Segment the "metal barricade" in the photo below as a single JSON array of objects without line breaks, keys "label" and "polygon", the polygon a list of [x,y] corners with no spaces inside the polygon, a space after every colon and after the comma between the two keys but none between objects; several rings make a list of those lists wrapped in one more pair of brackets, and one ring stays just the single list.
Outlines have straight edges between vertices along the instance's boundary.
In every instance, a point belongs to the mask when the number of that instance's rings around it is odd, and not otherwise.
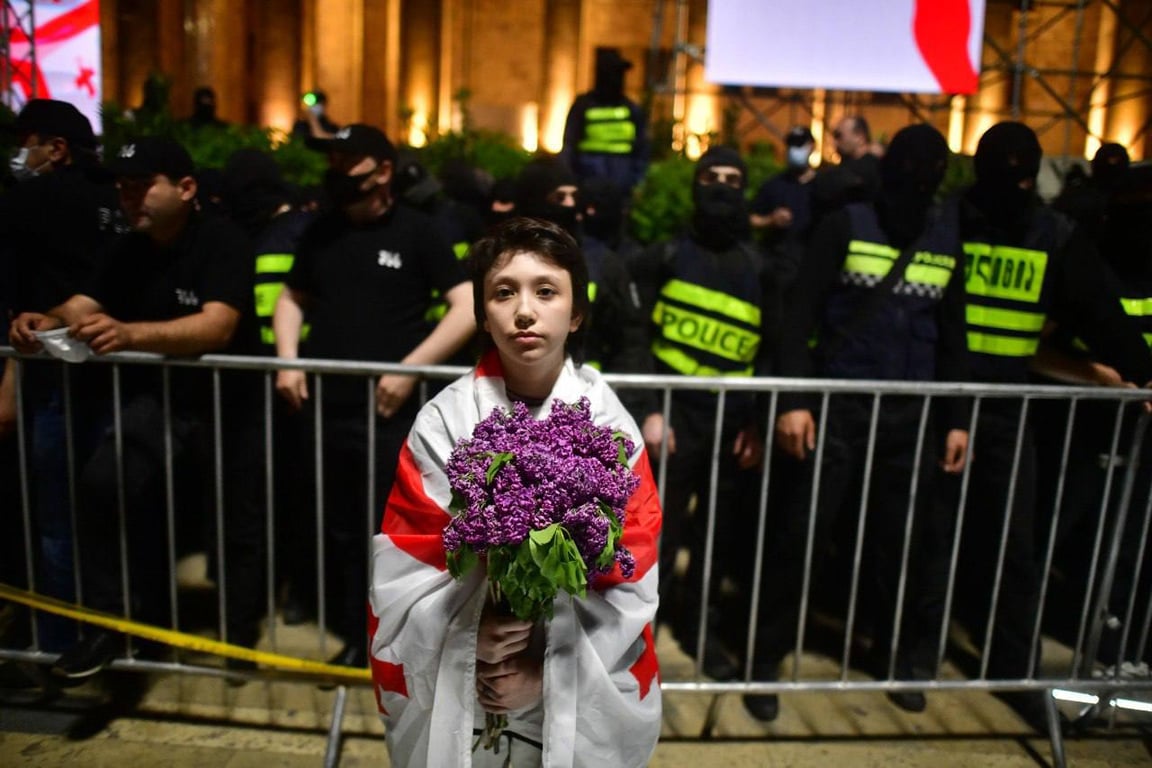
[{"label": "metal barricade", "polygon": [[[1125,661],[1143,662],[1152,622],[1152,602],[1140,588],[1152,511],[1146,467],[1141,461],[1148,419],[1141,391],[1074,387],[657,376],[607,374],[615,388],[658,391],[663,419],[674,429],[684,393],[707,393],[712,422],[707,479],[695,493],[695,517],[703,536],[692,554],[703,559],[698,581],[679,585],[695,597],[692,645],[697,652],[691,680],[662,680],[663,691],[706,695],[865,691],[1043,691],[1055,761],[1064,764],[1054,694],[1094,712],[1118,706],[1147,709],[1134,695],[1152,686],[1146,673],[1133,676]],[[123,617],[89,614],[40,593],[43,571],[30,480],[33,470],[29,393],[18,385],[17,441],[26,591],[4,584],[0,596],[187,650],[209,651],[253,665],[217,668],[187,663],[177,654],[172,661],[146,661],[127,655],[116,666],[149,671],[255,678],[329,679],[344,684],[368,684],[367,670],[351,672],[313,661],[283,658],[276,633],[278,535],[305,535],[304,531],[277,531],[275,503],[278,481],[289,473],[313,473],[317,608],[315,657],[330,656],[325,574],[324,383],[338,376],[362,378],[368,485],[364,513],[365,559],[383,504],[370,480],[377,453],[373,396],[376,377],[389,372],[421,376],[420,398],[427,399],[427,386],[463,375],[465,368],[210,355],[191,361],[145,354],[119,353],[100,359],[111,373],[111,433],[116,455],[117,521]],[[122,391],[126,372],[161,366],[162,494],[167,535],[163,545],[167,568],[168,628],[142,627],[132,612]],[[230,429],[223,377],[242,370],[260,381],[256,423],[264,473],[250,479],[263,496],[263,599],[269,654],[229,644],[226,455]],[[215,540],[207,543],[215,563],[218,643],[182,631],[176,569],[181,547],[171,377],[180,369],[208,370],[211,396],[207,479]],[[1096,494],[1091,500],[1098,517],[1083,566],[1077,605],[1065,607],[1078,617],[1069,640],[1071,659],[1062,669],[1042,664],[1039,650],[1054,589],[1053,576],[1067,482],[1075,453],[1077,414],[1088,404],[1115,409]],[[991,584],[975,667],[965,676],[941,676],[957,619],[955,608],[966,515],[972,514],[973,467],[980,467],[982,451],[999,441],[1008,453],[1004,509],[978,512],[1000,522],[985,576]],[[833,617],[841,646],[815,650],[839,659],[836,676],[806,676],[800,658],[811,649],[810,628],[816,615],[829,610],[818,595],[828,580],[816,566],[827,555],[817,522],[823,493],[832,493],[821,475],[834,466],[826,452],[847,402],[857,412],[863,456],[852,455],[858,467],[859,503],[835,504],[847,531],[845,602]],[[762,434],[770,445],[778,418],[801,395],[817,414],[817,441],[807,464],[807,487],[768,449],[761,470],[753,470],[754,500],[749,507],[721,509],[721,466],[732,449],[723,442],[731,399],[754,397]],[[999,676],[989,667],[1002,594],[1015,588],[1011,546],[1017,497],[1032,496],[1034,488],[1016,486],[1022,473],[1054,488],[1038,542],[1036,609],[1028,638],[1027,665],[1019,675]],[[755,675],[762,605],[779,585],[766,580],[768,552],[781,525],[774,501],[786,495],[802,536],[801,568],[789,673],[780,678]],[[947,498],[942,556],[928,565],[944,571],[930,663],[931,676],[912,679],[899,668],[902,635],[912,612],[908,596],[918,588],[914,531],[923,525],[927,502]],[[869,681],[850,674],[861,638],[870,553],[866,545],[877,510],[869,502],[876,492],[906,483],[907,509],[890,511],[885,529],[899,540],[890,625],[872,616],[873,655],[880,659]],[[742,538],[751,541],[736,597],[747,619],[734,654],[742,672],[731,680],[708,679],[703,665],[716,598],[738,553],[719,550],[718,531],[730,529],[737,513]],[[311,466],[278,466],[274,459],[275,373],[286,368],[314,373]],[[971,460],[954,481],[953,497],[941,493],[930,459],[941,436],[935,426],[940,405],[966,409]],[[76,532],[79,483],[85,462],[76,433],[75,410],[86,394],[74,390],[69,366],[59,365],[68,525]],[[1030,461],[1030,412],[1044,402],[1068,405],[1066,424],[1046,424],[1061,435],[1054,474],[1023,472]],[[902,409],[909,453],[906,474],[880,475],[893,409]],[[42,650],[37,621],[31,621],[31,648],[0,648],[0,658],[50,664],[58,654]],[[336,764],[345,688],[339,689],[326,764]],[[655,467],[662,500],[668,483],[670,436],[666,430]],[[85,604],[80,570],[85,542],[71,538],[76,604]],[[1110,644],[1111,665],[1099,659],[1104,644]],[[709,734],[716,711],[713,705],[703,733]],[[1118,574],[1130,590],[1117,594]],[[0,356],[24,360],[2,347]]]}]

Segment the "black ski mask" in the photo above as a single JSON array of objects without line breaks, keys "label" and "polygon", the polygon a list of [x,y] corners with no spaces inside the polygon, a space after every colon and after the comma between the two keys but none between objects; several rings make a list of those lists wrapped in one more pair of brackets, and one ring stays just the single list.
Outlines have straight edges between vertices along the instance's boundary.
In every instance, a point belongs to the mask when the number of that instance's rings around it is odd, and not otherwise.
[{"label": "black ski mask", "polygon": [[[736,150],[726,147],[714,147],[703,154],[696,165],[693,187],[694,212],[692,221],[694,233],[701,244],[714,249],[724,249],[750,236],[749,214],[745,194],[747,179],[746,165]],[[720,166],[736,167],[741,173],[740,185],[736,187],[717,181],[710,183],[702,183],[701,178],[707,171]]]},{"label": "black ski mask", "polygon": [[565,206],[553,199],[555,191],[561,186],[577,186],[577,178],[564,162],[556,158],[547,157],[534,160],[525,166],[517,179],[515,197],[515,215],[542,219],[557,224],[578,239],[577,210],[574,199],[572,206]]},{"label": "black ski mask", "polygon": [[1004,229],[1016,229],[1024,218],[1035,196],[1035,179],[1039,172],[1042,151],[1035,132],[1023,123],[1007,121],[992,126],[980,138],[974,158],[976,181],[968,197],[991,223]]},{"label": "black ski mask", "polygon": [[895,134],[880,164],[881,185],[877,206],[880,222],[892,245],[898,248],[906,247],[923,232],[935,194],[944,177],[949,153],[946,141],[939,131],[925,123],[905,127]]},{"label": "black ski mask", "polygon": [[596,48],[595,76],[593,92],[598,99],[604,102],[615,103],[621,102],[624,97],[624,80],[626,71],[633,65],[621,56],[619,50],[615,48]]},{"label": "black ski mask", "polygon": [[623,190],[612,180],[602,177],[596,177],[588,180],[581,184],[579,191],[579,206],[584,214],[582,225],[586,233],[614,248],[619,244],[623,232],[625,203]]}]

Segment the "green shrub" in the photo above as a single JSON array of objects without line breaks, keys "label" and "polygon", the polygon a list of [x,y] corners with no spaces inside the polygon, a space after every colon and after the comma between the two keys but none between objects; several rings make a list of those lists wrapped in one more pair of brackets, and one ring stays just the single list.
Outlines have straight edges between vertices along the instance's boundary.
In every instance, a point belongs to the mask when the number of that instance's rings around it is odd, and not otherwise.
[{"label": "green shrub", "polygon": [[[692,211],[692,187],[695,162],[680,153],[652,162],[642,182],[635,191],[632,205],[630,226],[633,236],[642,243],[651,243],[672,238],[684,229],[690,219]],[[744,155],[748,172],[747,196],[751,199],[764,181],[780,172],[781,167],[770,144],[754,144]]]}]

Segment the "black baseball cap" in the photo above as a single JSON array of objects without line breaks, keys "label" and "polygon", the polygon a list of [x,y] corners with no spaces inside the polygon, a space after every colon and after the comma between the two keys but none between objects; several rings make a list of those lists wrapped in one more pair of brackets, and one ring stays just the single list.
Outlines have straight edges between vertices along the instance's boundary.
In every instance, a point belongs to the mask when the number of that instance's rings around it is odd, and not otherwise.
[{"label": "black baseball cap", "polygon": [[334,152],[371,157],[381,162],[389,161],[395,164],[397,159],[397,150],[384,132],[372,126],[364,124],[352,124],[339,129],[331,139],[312,139],[308,141],[309,146],[319,151]]},{"label": "black baseball cap", "polygon": [[42,137],[58,137],[63,138],[76,147],[96,151],[97,143],[90,121],[73,104],[63,101],[48,99],[32,99],[24,106],[17,116],[12,128],[18,137],[36,134]]},{"label": "black baseball cap", "polygon": [[801,147],[809,144],[814,143],[814,136],[808,128],[803,126],[795,126],[790,129],[786,135],[785,140],[786,145],[792,147]]},{"label": "black baseball cap", "polygon": [[186,149],[178,142],[167,137],[149,136],[135,139],[123,145],[115,157],[107,162],[108,169],[114,176],[131,177],[150,177],[157,174],[162,174],[175,181],[194,174],[194,164]]}]

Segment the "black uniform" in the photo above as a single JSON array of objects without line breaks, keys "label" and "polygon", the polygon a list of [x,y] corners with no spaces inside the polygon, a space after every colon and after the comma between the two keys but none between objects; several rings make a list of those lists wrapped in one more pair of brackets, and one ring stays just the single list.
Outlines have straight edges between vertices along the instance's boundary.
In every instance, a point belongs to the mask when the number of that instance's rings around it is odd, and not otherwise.
[{"label": "black uniform", "polygon": [[[208,302],[222,302],[242,313],[229,350],[250,355],[254,350],[255,326],[250,308],[252,287],[250,243],[238,228],[226,220],[193,214],[176,242],[162,248],[141,232],[124,235],[112,248],[91,289],[81,291],[98,301],[109,315],[123,322],[164,321],[195,314]],[[167,561],[164,506],[165,473],[164,394],[162,369],[154,365],[122,368],[123,471],[127,522],[133,615],[161,623],[167,622]],[[252,464],[250,442],[243,441],[240,418],[251,411],[251,402],[235,379],[222,376],[223,419],[228,430],[223,460],[225,497],[211,502],[223,505],[226,523],[225,562],[232,639],[254,642],[258,616],[262,531],[259,516],[260,505],[244,492],[261,466]],[[85,604],[114,613],[129,607],[123,603],[117,542],[118,474],[116,437],[110,433],[100,443],[82,471],[80,498]],[[203,487],[203,479],[188,471],[205,460],[204,446],[211,415],[212,381],[207,370],[172,368],[168,377],[173,466],[188,483],[190,496]]]},{"label": "black uniform", "polygon": [[[982,137],[976,153],[977,183],[967,195],[961,229],[968,258],[968,337],[974,380],[996,383],[1026,383],[1027,367],[1048,318],[1075,329],[1111,364],[1133,380],[1145,381],[1152,377],[1152,361],[1141,338],[1128,321],[1115,294],[1109,291],[1090,242],[1054,213],[1040,207],[1018,181],[1036,176],[1041,152],[1033,131],[1018,123],[1000,123]],[[985,649],[990,677],[1014,679],[1035,673],[1028,661],[1039,656],[1032,643],[1041,575],[1037,552],[1035,446],[1031,429],[1026,424],[1016,448],[1021,403],[999,399],[983,403],[974,442],[958,598],[960,607],[967,605],[977,638],[982,640],[989,617],[995,563],[1003,556],[1003,575],[991,647]],[[1007,540],[1001,553],[1000,532],[1007,522]],[[1011,474],[1016,451],[1020,454],[1015,476]],[[1016,487],[1009,506],[1009,485]]]},{"label": "black uniform", "polygon": [[[426,315],[433,290],[445,293],[467,279],[459,263],[428,217],[403,206],[395,206],[372,224],[353,225],[338,210],[321,217],[305,233],[285,285],[306,295],[311,328],[308,353],[315,358],[358,361],[399,362],[427,337]],[[363,377],[331,375],[309,387],[314,408],[322,399],[324,470],[323,479],[327,585],[333,598],[332,627],[351,645],[367,642],[364,590],[367,579],[367,557],[350,555],[365,552],[367,537],[379,528],[379,516],[392,484],[400,448],[420,404],[414,396],[391,418],[372,417],[376,436],[374,474],[375,506],[369,511],[367,465],[369,413],[376,414],[370,386]]]},{"label": "black uniform", "polygon": [[[785,376],[918,381],[962,381],[968,377],[963,340],[963,261],[953,203],[928,207],[942,176],[947,151],[942,136],[928,126],[913,126],[898,133],[884,162],[884,182],[877,204],[855,203],[824,218],[817,226],[804,259],[781,343],[780,373]],[[952,400],[939,401],[928,422],[921,451],[919,478],[912,477],[923,403],[919,397],[892,397],[882,400],[873,450],[861,589],[865,605],[872,610],[873,671],[886,670],[899,596],[898,585],[905,546],[911,554],[908,592],[903,596],[904,618],[896,663],[896,677],[916,675],[914,653],[930,643],[940,624],[923,620],[923,575],[940,545],[939,529],[922,500],[943,438],[947,431],[966,428],[966,404]],[[782,460],[790,471],[773,475],[797,478],[792,486],[779,489],[783,514],[768,543],[766,584],[757,660],[761,675],[775,675],[775,665],[794,645],[811,505],[807,489],[815,469],[813,460],[798,465],[790,458]],[[819,564],[839,529],[850,533],[839,541],[846,548],[855,544],[854,527],[836,523],[840,514],[853,515],[857,510],[851,501],[862,487],[873,403],[872,396],[840,395],[830,399],[826,433],[817,437],[822,456],[813,544],[816,548],[811,588],[819,588]],[[815,412],[816,403],[805,396],[782,397],[781,413],[801,407]],[[909,509],[913,482],[921,488],[916,509]],[[910,541],[905,541],[906,520],[915,520]]]}]

